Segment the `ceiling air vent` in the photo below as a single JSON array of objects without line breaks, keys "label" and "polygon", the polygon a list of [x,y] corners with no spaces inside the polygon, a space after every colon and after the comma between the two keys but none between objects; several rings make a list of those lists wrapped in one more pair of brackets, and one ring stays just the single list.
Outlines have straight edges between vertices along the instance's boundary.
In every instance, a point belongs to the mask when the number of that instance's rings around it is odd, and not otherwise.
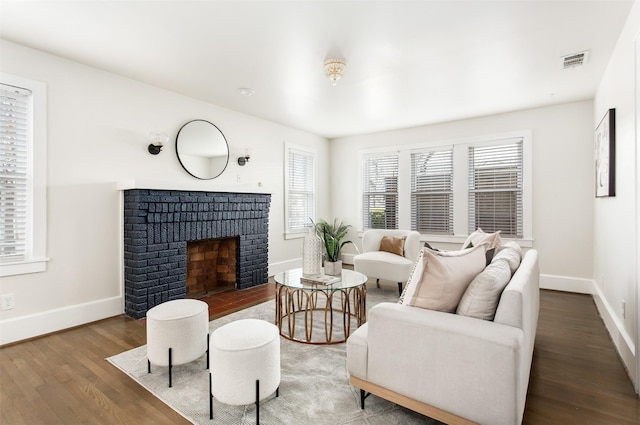
[{"label": "ceiling air vent", "polygon": [[563,63],[563,69],[566,69],[581,66],[587,63],[588,61],[590,51],[589,50],[577,53],[565,56],[562,57]]}]

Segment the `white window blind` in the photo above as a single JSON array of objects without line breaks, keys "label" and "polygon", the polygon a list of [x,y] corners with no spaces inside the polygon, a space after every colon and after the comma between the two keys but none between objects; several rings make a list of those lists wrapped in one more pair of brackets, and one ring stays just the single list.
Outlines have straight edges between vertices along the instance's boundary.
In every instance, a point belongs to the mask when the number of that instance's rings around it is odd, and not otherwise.
[{"label": "white window blind", "polygon": [[397,153],[388,153],[386,154],[371,155],[364,158],[363,169],[363,227],[377,229],[398,229],[398,159],[399,157]]},{"label": "white window blind", "polygon": [[310,219],[315,219],[315,199],[314,156],[313,152],[300,150],[293,148],[288,148],[287,205],[287,232],[292,233],[304,232],[306,228],[312,225]]},{"label": "white window blind", "polygon": [[523,238],[523,144],[521,139],[513,142],[498,145],[469,147],[469,220],[470,229],[482,228],[486,232],[494,232],[500,230],[503,237],[514,238]]},{"label": "white window blind", "polygon": [[27,254],[29,205],[30,169],[29,165],[30,115],[29,117],[31,92],[27,90],[0,83],[0,243],[0,262],[7,262],[24,260]]},{"label": "white window blind", "polygon": [[443,150],[436,150],[411,153],[411,228],[425,234],[434,234],[453,235],[453,148]]}]

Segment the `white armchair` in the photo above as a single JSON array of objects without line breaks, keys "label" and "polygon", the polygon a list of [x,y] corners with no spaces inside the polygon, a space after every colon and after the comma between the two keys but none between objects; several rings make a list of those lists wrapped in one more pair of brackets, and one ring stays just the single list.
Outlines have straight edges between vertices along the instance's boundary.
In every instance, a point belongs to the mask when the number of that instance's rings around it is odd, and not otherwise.
[{"label": "white armchair", "polygon": [[[362,253],[354,256],[354,269],[372,278],[376,278],[378,288],[380,279],[388,280],[398,282],[399,293],[402,294],[403,282],[407,281],[416,261],[421,248],[420,234],[416,231],[378,229],[372,229],[367,231],[363,234],[362,245]],[[380,250],[382,240],[384,236],[399,238],[405,238],[402,249],[396,254],[389,252]],[[398,255],[401,251],[402,255]]]}]

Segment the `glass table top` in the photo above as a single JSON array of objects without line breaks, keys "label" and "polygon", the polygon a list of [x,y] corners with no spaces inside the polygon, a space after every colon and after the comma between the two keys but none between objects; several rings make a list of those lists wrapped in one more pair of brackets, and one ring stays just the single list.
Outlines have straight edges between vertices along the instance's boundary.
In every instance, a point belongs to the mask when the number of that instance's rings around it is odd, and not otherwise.
[{"label": "glass table top", "polygon": [[[358,272],[346,269],[342,270],[341,276],[318,275],[310,276],[304,276],[301,268],[298,268],[279,273],[274,276],[274,280],[281,285],[292,288],[311,289],[334,290],[338,290],[351,288],[359,286],[365,283],[368,279],[366,275]],[[327,283],[313,281],[316,280],[323,280],[325,279],[330,279]]]}]

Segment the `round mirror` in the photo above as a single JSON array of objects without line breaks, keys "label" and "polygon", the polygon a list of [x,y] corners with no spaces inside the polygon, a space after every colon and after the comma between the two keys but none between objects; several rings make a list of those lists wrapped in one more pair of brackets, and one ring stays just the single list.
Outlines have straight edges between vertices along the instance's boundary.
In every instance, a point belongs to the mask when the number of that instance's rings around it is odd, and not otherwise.
[{"label": "round mirror", "polygon": [[179,131],[176,138],[176,150],[177,156],[181,164],[186,171],[193,176],[200,179],[212,179],[220,175],[225,170],[228,163],[229,153],[229,149],[228,144],[222,132],[213,124],[204,120],[193,120],[183,125]]}]

